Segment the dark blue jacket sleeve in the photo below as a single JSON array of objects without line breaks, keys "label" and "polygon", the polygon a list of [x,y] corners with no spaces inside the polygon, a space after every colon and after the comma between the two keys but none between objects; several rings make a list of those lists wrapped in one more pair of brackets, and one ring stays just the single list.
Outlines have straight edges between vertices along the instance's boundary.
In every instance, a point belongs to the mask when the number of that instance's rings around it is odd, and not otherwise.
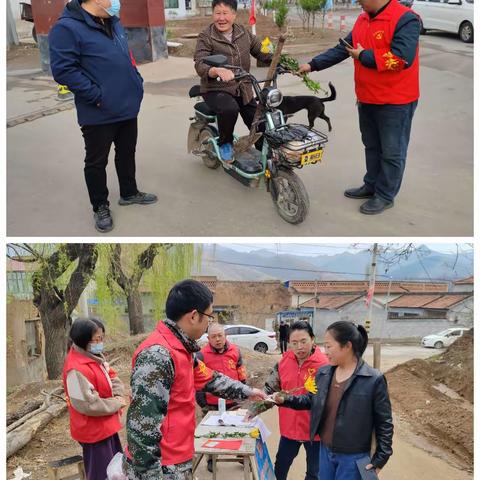
[{"label": "dark blue jacket sleeve", "polygon": [[49,35],[50,63],[53,77],[56,82],[61,85],[65,85],[77,96],[81,98],[87,103],[96,104],[101,101],[101,91],[100,87],[89,79],[84,73],[80,67],[80,46],[79,42],[72,31],[64,25],[56,24],[52,29]]},{"label": "dark blue jacket sleeve", "polygon": [[[392,53],[406,62],[405,68],[408,68],[414,61],[419,40],[420,30],[420,23],[417,16],[412,12],[407,12],[399,19],[392,39],[391,48]],[[377,68],[373,50],[369,49],[361,52],[359,59],[363,66],[375,69]]]},{"label": "dark blue jacket sleeve", "polygon": [[[340,42],[339,44],[323,53],[313,58],[309,63],[311,67],[311,71],[319,71],[328,68],[341,62],[349,57],[349,55],[346,49]],[[352,33],[350,32],[344,39],[350,44],[352,44]]]}]

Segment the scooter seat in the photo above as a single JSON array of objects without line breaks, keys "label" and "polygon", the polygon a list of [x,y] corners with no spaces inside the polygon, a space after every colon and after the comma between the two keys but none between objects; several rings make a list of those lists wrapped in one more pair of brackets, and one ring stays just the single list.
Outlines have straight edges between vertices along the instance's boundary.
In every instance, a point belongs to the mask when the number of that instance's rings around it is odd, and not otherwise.
[{"label": "scooter seat", "polygon": [[207,102],[199,102],[195,104],[194,109],[198,112],[206,116],[216,116],[216,113],[212,110],[210,109],[206,103]]}]

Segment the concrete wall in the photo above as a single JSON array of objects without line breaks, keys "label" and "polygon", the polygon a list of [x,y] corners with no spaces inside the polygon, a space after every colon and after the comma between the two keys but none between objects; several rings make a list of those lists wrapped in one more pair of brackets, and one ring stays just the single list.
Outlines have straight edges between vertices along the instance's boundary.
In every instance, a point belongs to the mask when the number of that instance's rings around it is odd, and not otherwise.
[{"label": "concrete wall", "polygon": [[20,2],[30,3],[29,2],[29,0],[8,0],[10,3],[13,15],[13,16],[16,20],[19,19],[20,19],[20,13],[21,9],[20,6]]},{"label": "concrete wall", "polygon": [[25,320],[37,318],[38,312],[31,302],[27,300],[19,300],[10,298],[7,302],[7,385],[9,386],[45,380],[47,376],[44,354],[45,348],[45,342],[42,329],[40,323],[41,353],[38,357],[28,357],[27,352]]},{"label": "concrete wall", "polygon": [[474,327],[474,301],[473,297],[471,297],[462,302],[459,304],[452,307],[447,314],[447,319],[454,323],[452,326],[461,325],[468,327]]}]

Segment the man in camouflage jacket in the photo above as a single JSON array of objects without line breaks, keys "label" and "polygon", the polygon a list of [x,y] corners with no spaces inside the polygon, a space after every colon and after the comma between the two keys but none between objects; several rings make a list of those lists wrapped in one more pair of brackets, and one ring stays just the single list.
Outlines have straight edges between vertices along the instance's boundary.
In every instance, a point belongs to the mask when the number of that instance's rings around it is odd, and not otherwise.
[{"label": "man in camouflage jacket", "polygon": [[[179,389],[174,383],[176,373],[171,350],[163,345],[149,343],[146,348],[139,348],[134,356],[134,364],[131,380],[131,403],[128,411],[126,427],[127,431],[128,453],[123,466],[129,480],[188,480],[192,478],[192,459],[176,464],[163,465],[161,448],[162,436],[161,427],[170,411],[169,407],[175,399],[171,397],[172,388]],[[168,329],[192,357],[199,349],[196,340],[206,331],[209,317],[213,318],[212,294],[204,285],[193,280],[186,280],[174,286],[168,296],[166,306],[167,319],[159,324],[158,328]],[[266,398],[265,393],[207,368],[203,362],[193,358],[193,366],[191,373],[195,380],[195,386],[202,384],[204,391],[229,399]],[[185,435],[185,443],[192,442],[193,432],[179,433],[178,428],[176,434]],[[188,396],[190,392],[186,391],[184,396]],[[185,412],[186,416],[194,412]]]}]

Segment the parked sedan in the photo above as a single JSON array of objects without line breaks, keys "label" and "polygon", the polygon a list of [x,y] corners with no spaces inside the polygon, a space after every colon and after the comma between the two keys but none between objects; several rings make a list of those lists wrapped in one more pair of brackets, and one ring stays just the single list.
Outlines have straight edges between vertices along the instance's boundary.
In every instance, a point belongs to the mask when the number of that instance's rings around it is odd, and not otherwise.
[{"label": "parked sedan", "polygon": [[[264,353],[273,351],[277,349],[276,334],[260,328],[249,325],[225,325],[225,333],[227,337],[227,341],[242,347]],[[208,342],[207,334],[204,334],[197,342],[202,345]]]},{"label": "parked sedan", "polygon": [[474,7],[473,0],[413,0],[412,8],[420,17],[422,28],[421,33],[426,33],[427,30],[439,30],[458,34],[461,40],[466,43],[472,43],[474,36]]},{"label": "parked sedan", "polygon": [[450,328],[436,334],[434,334],[423,337],[421,344],[424,347],[432,347],[438,349],[446,347],[450,345],[457,339],[461,337],[465,332],[469,330],[468,328]]}]

